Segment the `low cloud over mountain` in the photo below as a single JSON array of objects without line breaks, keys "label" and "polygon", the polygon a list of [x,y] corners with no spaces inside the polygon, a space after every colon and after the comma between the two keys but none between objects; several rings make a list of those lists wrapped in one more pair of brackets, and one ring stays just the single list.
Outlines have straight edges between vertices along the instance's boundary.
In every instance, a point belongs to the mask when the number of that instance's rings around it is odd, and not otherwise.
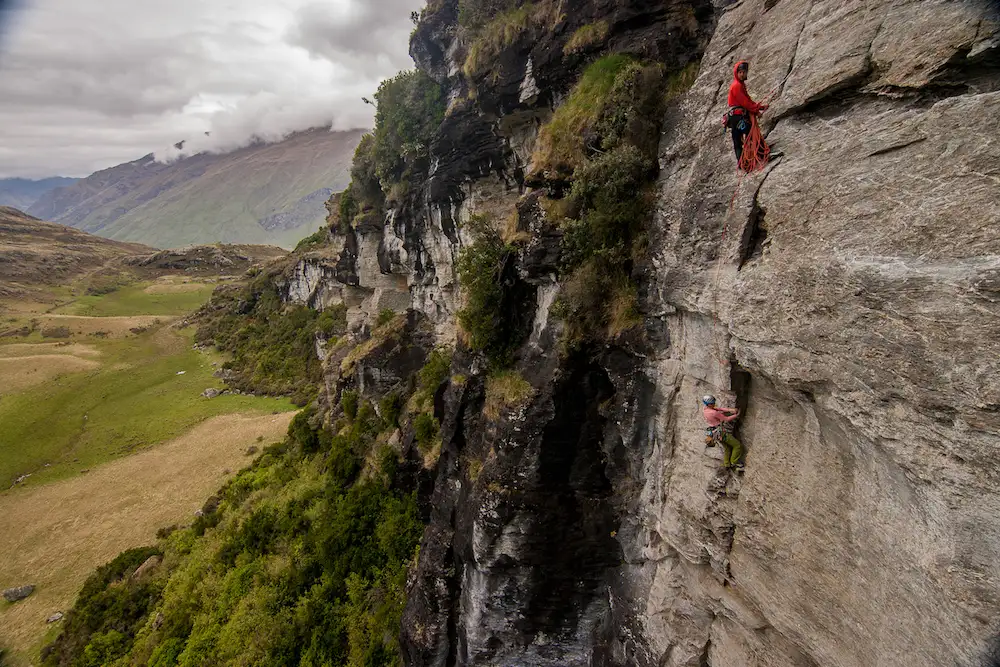
[{"label": "low cloud over mountain", "polygon": [[174,143],[185,139],[184,153],[228,151],[248,144],[253,137],[276,141],[294,131],[324,125],[343,130],[370,124],[372,111],[360,98],[373,93],[381,79],[409,66],[406,35],[411,28],[409,13],[423,4],[418,0],[246,0],[237,4],[220,0],[175,0],[169,4],[147,0],[82,0],[70,4],[53,0],[30,0],[17,4],[0,30],[0,87],[6,97],[0,115],[0,176],[42,177],[57,173],[81,176],[155,151],[162,157],[175,157]]}]

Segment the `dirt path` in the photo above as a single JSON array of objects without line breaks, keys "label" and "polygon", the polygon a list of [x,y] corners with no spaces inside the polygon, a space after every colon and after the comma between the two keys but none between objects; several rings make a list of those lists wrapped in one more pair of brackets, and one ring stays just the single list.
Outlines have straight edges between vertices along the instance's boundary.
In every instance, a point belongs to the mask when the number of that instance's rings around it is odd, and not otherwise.
[{"label": "dirt path", "polygon": [[196,510],[232,473],[250,463],[244,451],[262,436],[264,445],[281,440],[294,413],[272,415],[228,415],[209,419],[179,438],[144,452],[97,467],[85,475],[35,488],[0,493],[0,589],[30,583],[38,587],[31,597],[14,605],[0,604],[0,643],[15,650],[13,666],[27,665],[28,652],[36,648],[48,628],[46,618],[55,612],[68,610],[89,573],[125,549],[154,543],[156,529],[176,523],[190,523]]}]

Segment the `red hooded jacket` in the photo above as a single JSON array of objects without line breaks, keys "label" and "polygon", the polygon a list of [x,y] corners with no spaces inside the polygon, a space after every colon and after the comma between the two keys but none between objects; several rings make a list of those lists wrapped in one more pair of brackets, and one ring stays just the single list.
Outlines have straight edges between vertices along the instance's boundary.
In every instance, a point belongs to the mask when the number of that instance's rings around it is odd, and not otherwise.
[{"label": "red hooded jacket", "polygon": [[740,61],[734,66],[733,70],[734,78],[730,86],[728,96],[728,105],[731,107],[742,107],[752,114],[757,114],[760,110],[760,105],[756,103],[751,99],[746,90],[745,84],[736,77],[736,72],[740,65],[747,61]]}]

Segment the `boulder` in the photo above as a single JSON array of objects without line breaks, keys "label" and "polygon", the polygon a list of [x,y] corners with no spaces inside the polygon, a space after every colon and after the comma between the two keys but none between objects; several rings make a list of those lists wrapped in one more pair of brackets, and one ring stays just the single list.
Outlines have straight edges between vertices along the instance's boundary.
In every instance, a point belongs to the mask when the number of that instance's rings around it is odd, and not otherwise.
[{"label": "boulder", "polygon": [[158,555],[151,556],[139,566],[131,576],[129,581],[136,581],[156,568],[162,561],[162,556]]},{"label": "boulder", "polygon": [[49,624],[57,622],[63,619],[64,615],[62,612],[56,612],[48,617],[46,620],[46,623]]},{"label": "boulder", "polygon": [[214,398],[218,396],[222,393],[220,390],[213,388],[207,388],[202,392],[201,396],[205,398],[210,399]]},{"label": "boulder", "polygon": [[9,588],[2,591],[3,598],[11,603],[17,602],[30,596],[35,589],[34,585],[30,584]]}]

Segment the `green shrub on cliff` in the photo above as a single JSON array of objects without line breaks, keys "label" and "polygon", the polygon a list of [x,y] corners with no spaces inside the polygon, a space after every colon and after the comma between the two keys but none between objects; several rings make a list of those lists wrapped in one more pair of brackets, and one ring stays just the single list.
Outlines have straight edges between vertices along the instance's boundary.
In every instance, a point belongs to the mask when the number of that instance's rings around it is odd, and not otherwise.
[{"label": "green shrub on cliff", "polygon": [[372,152],[373,166],[383,191],[387,191],[391,185],[405,179],[418,160],[426,160],[429,154],[429,144],[444,117],[445,103],[443,91],[439,85],[418,69],[401,73],[383,82],[375,95],[377,106]]},{"label": "green shrub on cliff", "polygon": [[504,365],[517,343],[509,325],[509,304],[505,303],[504,275],[509,269],[515,250],[513,246],[505,243],[489,219],[474,216],[468,224],[475,236],[475,241],[460,252],[457,264],[457,271],[465,299],[465,306],[456,314],[470,347],[484,352],[496,366]]},{"label": "green shrub on cliff", "polygon": [[396,203],[409,192],[411,180],[417,180],[425,169],[429,154],[429,145],[444,116],[445,104],[444,93],[438,84],[418,70],[412,70],[383,81],[375,95],[376,115],[374,131],[363,135],[355,151],[351,169],[351,182],[336,201],[336,225],[342,233],[365,222],[376,223],[382,220],[386,204]]},{"label": "green shrub on cliff", "polygon": [[[395,455],[379,455],[379,474],[361,475],[362,465],[375,452],[377,431],[384,426],[366,401],[359,408],[355,423],[334,436],[321,430],[310,433],[309,416],[293,422],[290,442],[313,445],[270,447],[253,465],[235,476],[203,510],[199,525],[172,532],[154,549],[127,552],[89,578],[57,641],[46,651],[45,667],[88,665],[146,665],[195,667],[232,664],[352,667],[397,667],[401,662],[397,640],[405,597],[405,578],[423,531],[413,494],[395,487]],[[163,565],[136,582],[128,576],[152,553],[164,553]]]},{"label": "green shrub on cliff", "polygon": [[44,665],[74,665],[99,667],[113,662],[128,652],[154,601],[162,594],[163,580],[144,577],[134,580],[131,574],[151,556],[163,554],[162,550],[149,547],[128,550],[97,570],[86,581],[71,612],[67,614],[59,640],[43,653]]},{"label": "green shrub on cliff", "polygon": [[[574,90],[540,133],[536,161],[546,178],[573,184],[565,205],[558,207],[565,216],[557,221],[563,231],[561,265],[563,290],[552,312],[566,323],[567,342],[574,345],[588,339],[618,336],[642,323],[637,290],[631,277],[634,265],[645,251],[645,225],[651,210],[651,186],[656,174],[656,154],[665,102],[663,66],[643,64],[627,56],[615,55],[602,58],[587,68]],[[670,91],[689,83],[693,69],[688,68],[668,78]]]},{"label": "green shrub on cliff", "polygon": [[230,353],[232,357],[223,367],[230,372],[228,383],[237,389],[276,395],[289,395],[298,405],[304,405],[313,397],[322,380],[322,366],[316,352],[316,334],[332,339],[346,330],[346,310],[342,307],[330,309],[322,313],[303,306],[283,304],[272,277],[261,274],[249,285],[234,293],[220,293],[200,312],[197,339],[200,344],[213,344],[219,349]]},{"label": "green shrub on cliff", "polygon": [[650,164],[632,144],[625,144],[587,163],[577,170],[571,194],[582,213],[578,219],[568,219],[564,225],[562,264],[565,271],[571,271],[591,258],[598,257],[610,267],[622,266],[630,260],[631,242],[641,229],[648,206],[641,193],[647,180]]}]

